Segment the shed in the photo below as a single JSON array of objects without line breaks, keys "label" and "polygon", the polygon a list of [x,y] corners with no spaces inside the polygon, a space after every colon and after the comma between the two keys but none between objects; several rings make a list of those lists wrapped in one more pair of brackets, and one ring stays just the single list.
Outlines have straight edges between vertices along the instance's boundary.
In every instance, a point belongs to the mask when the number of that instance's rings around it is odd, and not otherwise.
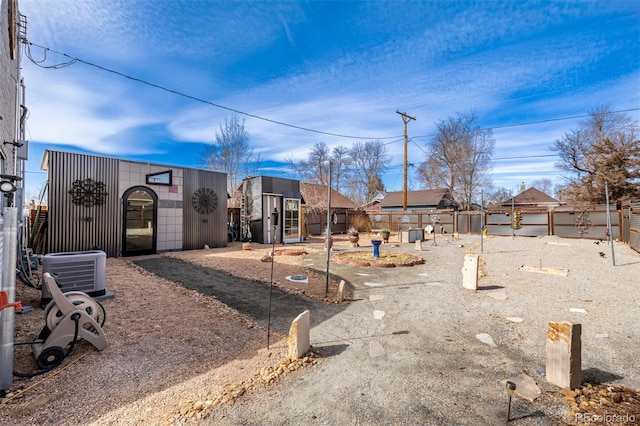
[{"label": "shed", "polygon": [[[262,244],[275,242],[280,243],[296,243],[302,241],[301,225],[302,221],[302,206],[304,200],[301,194],[299,181],[288,179],[264,176],[244,178],[242,185],[242,195],[240,211],[241,223],[241,239],[245,241],[254,241]],[[274,221],[272,215],[274,211],[278,212],[278,221]]]},{"label": "shed", "polygon": [[204,170],[148,163],[76,153],[46,150],[41,167],[48,172],[48,225],[46,229],[44,253],[85,251],[99,249],[111,257],[139,255],[202,248],[206,245],[210,247],[225,247],[227,240],[226,174]]}]

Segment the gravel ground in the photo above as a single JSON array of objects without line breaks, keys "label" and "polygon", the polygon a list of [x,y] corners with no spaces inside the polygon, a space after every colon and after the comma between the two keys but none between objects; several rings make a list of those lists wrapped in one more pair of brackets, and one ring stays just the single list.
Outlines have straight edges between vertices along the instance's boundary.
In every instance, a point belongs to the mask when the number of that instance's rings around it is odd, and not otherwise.
[{"label": "gravel ground", "polygon": [[[426,241],[418,253],[412,244],[388,244],[380,248],[423,255],[426,264],[409,267],[381,268],[331,264],[332,275],[330,299],[335,297],[336,280],[345,279],[351,286],[351,303],[329,304],[325,313],[314,303],[311,334],[316,359],[302,366],[288,365],[291,373],[253,385],[270,368],[277,368],[286,353],[286,342],[274,337],[270,351],[265,349],[263,319],[240,315],[211,296],[159,278],[122,259],[107,259],[107,286],[117,298],[106,302],[109,347],[101,353],[81,344],[63,367],[33,379],[16,379],[12,397],[0,401],[0,424],[97,424],[101,425],[238,424],[503,424],[508,406],[503,380],[521,373],[529,374],[542,389],[541,397],[532,402],[517,398],[512,402],[511,425],[576,424],[557,386],[549,384],[538,370],[544,370],[547,321],[570,321],[582,324],[582,367],[585,383],[609,382],[640,388],[639,348],[640,254],[619,243],[615,244],[616,267],[612,265],[611,248],[605,243],[555,238],[491,237],[480,244],[479,237],[463,236],[454,242],[450,236],[438,236],[437,247]],[[319,242],[304,243],[305,256],[277,256],[275,282],[288,292],[323,299],[326,255]],[[259,261],[271,247],[259,246],[248,252],[235,245],[224,249],[192,251],[167,255],[246,278],[269,277],[270,264]],[[483,275],[476,292],[461,288],[463,258],[467,252],[479,253]],[[16,319],[17,341],[35,335],[42,325],[39,309]],[[17,351],[15,367],[26,372],[34,367],[28,348]],[[309,285],[287,282],[285,276],[299,273],[309,267]],[[34,304],[38,296],[20,288],[21,301]],[[481,332],[491,336],[497,347],[492,347],[475,338]],[[640,418],[638,405],[628,407],[627,414]],[[348,250],[348,245],[335,244],[334,252]],[[257,289],[264,290],[264,283],[253,282]]]},{"label": "gravel ground", "polygon": [[[238,404],[215,411],[207,424],[496,424],[504,422],[508,405],[503,380],[521,373],[527,374],[537,382],[543,394],[533,402],[516,398],[511,409],[512,424],[525,425],[575,423],[557,388],[544,379],[546,330],[548,321],[568,321],[582,324],[582,370],[585,383],[615,382],[640,389],[638,309],[640,305],[640,255],[621,243],[615,243],[616,266],[612,265],[610,246],[605,243],[595,244],[593,240],[564,240],[556,238],[492,237],[482,243],[468,236],[456,241],[440,240],[437,247],[423,241],[425,264],[412,267],[383,269],[333,265],[332,273],[349,278],[354,288],[354,299],[346,310],[311,329],[311,341],[316,350],[328,358],[307,374],[243,399]],[[466,252],[479,253],[484,276],[479,281],[480,289],[474,292],[462,288],[461,266]],[[475,337],[482,332],[490,335],[497,346],[492,348]],[[625,413],[640,418],[637,404]],[[534,271],[555,271],[568,270],[566,276]],[[406,244],[393,249],[412,250],[414,246]]]},{"label": "gravel ground", "polygon": [[[257,321],[230,308],[214,297],[166,280],[135,265],[128,259],[108,258],[106,288],[115,294],[115,298],[103,302],[108,316],[103,330],[107,333],[108,348],[100,352],[87,343],[77,345],[60,367],[31,378],[15,377],[11,388],[0,402],[0,424],[57,425],[171,425],[190,415],[201,417],[217,400],[231,405],[239,394],[236,389],[240,384],[255,380],[257,372],[276,367],[287,355],[287,344],[277,329],[272,328],[270,349],[266,348],[266,331],[261,317]],[[226,271],[237,277],[251,277],[252,281],[213,277],[220,272],[210,270],[204,278],[194,277],[203,287],[211,280],[250,285],[244,292],[264,294],[270,276],[271,264],[260,261],[272,247],[253,244],[253,250],[242,250],[239,242],[228,247],[214,250],[196,250],[151,257],[155,263],[176,265],[176,257],[193,263],[182,262],[172,273],[172,279],[193,283],[195,262]],[[299,256],[276,256],[274,282],[306,305],[318,306],[313,300],[302,297],[303,292],[316,299],[324,297],[326,280],[309,272],[309,284],[302,285],[286,280],[286,276],[308,271],[299,265]],[[16,299],[33,307],[33,312],[15,316],[15,342],[22,342],[34,339],[44,325],[43,310],[39,305],[41,292],[19,283],[16,290]],[[30,345],[15,346],[14,370],[27,373],[37,371]],[[334,301],[338,283],[331,281],[329,296]],[[338,304],[330,303],[327,313],[340,308]],[[202,407],[196,412],[193,408],[197,403]]]}]

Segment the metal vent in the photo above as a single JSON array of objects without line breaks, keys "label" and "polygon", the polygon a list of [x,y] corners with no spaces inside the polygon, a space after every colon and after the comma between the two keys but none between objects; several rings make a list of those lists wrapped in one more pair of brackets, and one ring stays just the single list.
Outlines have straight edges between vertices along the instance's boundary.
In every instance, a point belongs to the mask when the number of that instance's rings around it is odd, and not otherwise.
[{"label": "metal vent", "polygon": [[[105,252],[99,251],[89,251],[87,252],[80,252],[58,253],[48,254],[43,257],[43,274],[46,272],[50,273],[61,287],[63,293],[71,291],[80,291],[94,297],[104,295],[105,293],[106,269],[106,256]],[[42,299],[43,303],[51,299],[51,295],[46,288],[46,286],[42,286]]]}]

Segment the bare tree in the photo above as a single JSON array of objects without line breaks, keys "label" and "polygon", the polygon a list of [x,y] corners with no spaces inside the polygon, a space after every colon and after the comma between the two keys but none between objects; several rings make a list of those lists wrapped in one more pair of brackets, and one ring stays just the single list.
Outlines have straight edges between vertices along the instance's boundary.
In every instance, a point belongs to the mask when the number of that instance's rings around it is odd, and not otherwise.
[{"label": "bare tree", "polygon": [[260,168],[260,154],[254,152],[250,144],[250,137],[245,128],[244,121],[234,115],[229,120],[225,119],[224,124],[220,124],[220,131],[215,133],[215,140],[211,145],[206,147],[201,156],[202,162],[206,168],[215,171],[227,173],[227,189],[232,196],[230,206],[237,208],[240,204],[240,199],[236,191],[245,177],[257,174]]},{"label": "bare tree", "polygon": [[340,193],[344,189],[344,182],[349,181],[351,174],[350,168],[352,164],[352,160],[349,154],[349,149],[344,146],[339,146],[334,148],[333,148],[331,157],[333,174],[332,184],[334,189]]},{"label": "bare tree", "polygon": [[285,160],[293,170],[293,174],[300,180],[304,182],[314,183],[324,185],[328,184],[330,154],[330,150],[327,144],[323,142],[316,142],[309,154],[307,160],[298,160],[291,158],[286,158]]},{"label": "bare tree", "polygon": [[490,129],[482,129],[477,122],[477,117],[474,113],[464,114],[459,113],[454,117],[436,123],[437,129],[427,148],[428,152],[426,160],[418,167],[418,174],[420,179],[429,189],[442,188],[447,188],[464,209],[470,209],[472,204],[472,198],[479,188],[490,186],[489,172],[491,164],[490,160],[495,142]]},{"label": "bare tree", "polygon": [[553,181],[547,178],[542,178],[544,179],[539,179],[532,182],[531,186],[548,195],[551,195],[553,188]]},{"label": "bare tree", "polygon": [[568,132],[553,144],[551,149],[559,154],[560,160],[555,166],[570,173],[566,177],[567,184],[562,191],[563,200],[587,203],[605,203],[604,181],[607,182],[610,194],[610,200],[615,201],[640,198],[640,126],[628,116],[611,112],[610,108],[602,106],[590,112],[590,118],[580,123],[579,128]]},{"label": "bare tree", "polygon": [[508,200],[513,196],[512,191],[506,188],[502,187],[495,188],[493,187],[489,187],[484,194],[484,202],[486,206],[493,207],[499,207],[503,203]]},{"label": "bare tree", "polygon": [[353,176],[351,178],[349,188],[351,198],[356,202],[360,204],[364,204],[372,200],[378,192],[385,190],[381,177],[387,165],[390,160],[384,144],[379,140],[374,140],[365,142],[356,142],[349,151],[349,155],[352,163]]},{"label": "bare tree", "polygon": [[315,183],[324,185],[328,185],[329,162],[332,162],[332,188],[340,192],[344,181],[348,178],[351,161],[348,148],[341,146],[336,147],[331,150],[325,142],[315,143],[306,160],[298,160],[291,158],[286,158],[285,160],[293,172],[293,175],[303,182]]}]

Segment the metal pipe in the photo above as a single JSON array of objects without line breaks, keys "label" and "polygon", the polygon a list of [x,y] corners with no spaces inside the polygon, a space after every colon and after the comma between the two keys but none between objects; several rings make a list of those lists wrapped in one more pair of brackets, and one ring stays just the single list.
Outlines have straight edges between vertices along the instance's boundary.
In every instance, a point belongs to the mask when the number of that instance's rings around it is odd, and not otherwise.
[{"label": "metal pipe", "polygon": [[483,205],[484,201],[483,196],[483,190],[481,190],[481,212],[480,216],[481,224],[481,230],[480,234],[481,238],[480,244],[481,248],[481,253],[484,253],[483,240],[484,242],[484,230],[485,226],[484,221],[484,210]]},{"label": "metal pipe", "polygon": [[607,224],[608,238],[611,249],[612,261],[612,265],[615,266],[615,256],[613,236],[611,218],[610,206],[609,201],[609,197],[608,184],[605,179],[605,188],[606,208]]},{"label": "metal pipe", "polygon": [[510,221],[511,221],[512,235],[512,239],[515,239],[515,226],[514,217],[515,219],[514,212],[514,203],[515,195],[512,196],[511,214]]},{"label": "metal pipe", "polygon": [[331,197],[332,175],[332,163],[330,160],[329,165],[328,190],[328,202],[327,217],[326,240],[326,248],[327,252],[326,263],[325,291],[325,298],[328,294],[329,284],[330,256],[331,256],[331,243],[332,239],[331,234]]},{"label": "metal pipe", "polygon": [[[5,291],[9,303],[15,302],[16,268],[15,264],[17,252],[17,216],[18,208],[14,207],[4,207],[4,220],[2,236],[2,244],[0,244],[0,250],[3,254],[2,259],[2,280],[0,283],[0,290]],[[15,308],[6,308],[0,312],[0,390],[7,390],[11,387],[13,379],[14,335]]]}]

